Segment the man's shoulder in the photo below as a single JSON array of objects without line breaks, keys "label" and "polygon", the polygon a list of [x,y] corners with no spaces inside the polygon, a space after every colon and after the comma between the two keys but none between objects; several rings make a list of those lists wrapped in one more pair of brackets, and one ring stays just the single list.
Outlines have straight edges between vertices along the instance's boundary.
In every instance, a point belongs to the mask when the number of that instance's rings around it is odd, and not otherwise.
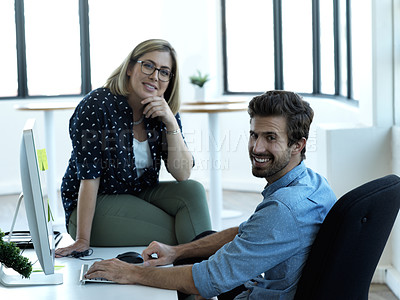
[{"label": "man's shoulder", "polygon": [[304,167],[301,172],[300,172],[287,183],[287,184],[280,187],[270,194],[268,196],[265,200],[274,200],[279,201],[290,207],[296,206],[298,202],[307,199],[311,200],[325,198],[331,199],[334,201],[335,197],[331,188],[328,182],[323,176],[309,168]]}]

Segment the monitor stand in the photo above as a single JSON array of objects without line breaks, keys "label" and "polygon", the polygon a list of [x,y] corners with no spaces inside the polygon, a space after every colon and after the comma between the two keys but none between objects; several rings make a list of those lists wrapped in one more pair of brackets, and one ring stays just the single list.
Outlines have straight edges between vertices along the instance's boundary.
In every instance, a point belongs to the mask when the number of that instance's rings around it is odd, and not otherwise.
[{"label": "monitor stand", "polygon": [[[5,268],[2,263],[0,266],[0,283],[5,286],[24,286],[47,285],[57,285],[63,283],[63,275],[60,273],[47,274],[47,275],[43,272],[35,272],[31,273],[30,278],[23,278],[21,275],[14,271],[11,271],[19,275],[9,274],[5,273],[4,268]],[[11,228],[10,230],[8,242],[10,242],[11,237],[13,232],[17,215],[23,198],[22,192],[19,197]]]},{"label": "monitor stand", "polygon": [[[1,264],[0,271],[0,283],[5,286],[24,286],[47,285],[57,285],[63,283],[63,274],[57,273],[47,275],[42,272],[40,273],[32,273],[29,278],[24,278],[20,275],[8,274],[7,275],[3,269],[5,267]],[[17,274],[19,273],[14,272]]]}]

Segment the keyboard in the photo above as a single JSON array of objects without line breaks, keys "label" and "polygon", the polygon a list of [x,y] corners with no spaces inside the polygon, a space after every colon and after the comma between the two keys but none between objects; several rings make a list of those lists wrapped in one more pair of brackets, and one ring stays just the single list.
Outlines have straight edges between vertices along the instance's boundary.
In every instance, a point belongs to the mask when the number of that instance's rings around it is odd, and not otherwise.
[{"label": "keyboard", "polygon": [[92,283],[117,283],[104,278],[89,278],[91,279],[85,278],[85,274],[86,274],[89,268],[89,265],[87,264],[83,264],[81,268],[80,277],[80,282],[81,284]]}]

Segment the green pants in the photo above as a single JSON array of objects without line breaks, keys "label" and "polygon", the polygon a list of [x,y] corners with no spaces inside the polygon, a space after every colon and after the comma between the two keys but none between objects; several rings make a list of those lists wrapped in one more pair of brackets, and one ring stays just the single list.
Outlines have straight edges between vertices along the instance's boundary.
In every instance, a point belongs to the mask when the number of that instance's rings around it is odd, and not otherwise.
[{"label": "green pants", "polygon": [[[211,230],[211,224],[204,186],[197,182],[192,180],[178,182],[161,182],[158,186],[146,189],[137,196],[127,194],[109,195],[98,195],[90,240],[90,246],[146,246],[151,242],[155,240],[166,244],[173,245],[189,242],[196,236],[204,231]],[[69,232],[73,239],[76,239],[77,219],[77,208],[71,215],[69,223]]]}]

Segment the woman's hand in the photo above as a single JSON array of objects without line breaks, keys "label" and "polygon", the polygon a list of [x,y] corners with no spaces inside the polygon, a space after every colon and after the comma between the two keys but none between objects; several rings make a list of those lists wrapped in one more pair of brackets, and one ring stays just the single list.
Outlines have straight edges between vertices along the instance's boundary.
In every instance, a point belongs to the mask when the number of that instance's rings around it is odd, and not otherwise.
[{"label": "woman's hand", "polygon": [[[144,261],[143,266],[147,267],[150,266],[155,266],[172,264],[175,261],[176,257],[176,253],[174,249],[174,246],[171,246],[154,241],[144,250],[143,249],[142,256]],[[157,258],[153,258],[152,254],[157,254]]]},{"label": "woman's hand", "polygon": [[81,239],[77,239],[72,245],[62,248],[60,248],[56,249],[55,254],[55,256],[56,258],[69,256],[73,251],[81,252],[85,251],[89,249],[89,241],[88,241]]},{"label": "woman's hand", "polygon": [[[166,163],[167,171],[178,181],[187,180],[190,176],[191,170],[193,166],[193,158],[186,145],[179,130],[180,129],[177,121],[166,101],[163,97],[154,96],[142,100],[141,103],[144,107],[143,113],[146,118],[152,118],[159,117],[161,121],[165,124],[167,131],[168,155],[168,159]],[[175,132],[175,134],[168,134],[168,132]]]},{"label": "woman's hand", "polygon": [[145,99],[140,102],[144,107],[143,113],[146,118],[154,118],[159,117],[162,122],[168,127],[166,128],[171,128],[172,131],[178,128],[175,117],[172,112],[166,101],[163,97],[153,96],[155,97],[150,97]]}]

